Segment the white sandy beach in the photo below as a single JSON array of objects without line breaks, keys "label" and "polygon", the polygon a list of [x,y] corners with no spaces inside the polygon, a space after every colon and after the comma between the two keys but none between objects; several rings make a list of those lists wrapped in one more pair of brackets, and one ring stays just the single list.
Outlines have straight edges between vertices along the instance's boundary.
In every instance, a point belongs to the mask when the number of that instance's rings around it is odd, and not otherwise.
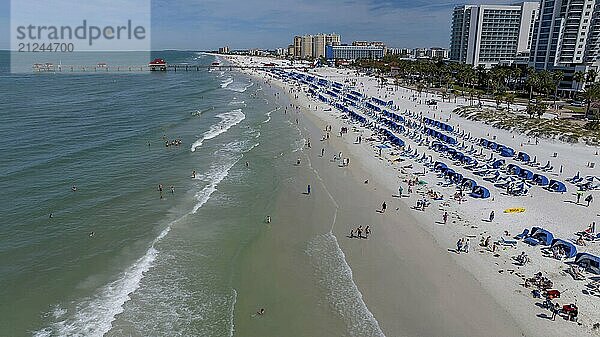
[{"label": "white sandy beach", "polygon": [[[372,131],[342,118],[341,112],[311,98],[304,87],[292,81],[284,82],[263,71],[245,70],[249,74],[278,85],[292,96],[299,95],[293,103],[303,107],[301,122],[307,137],[312,140],[312,149],[305,149],[316,172],[339,207],[332,233],[337,239],[352,270],[354,282],[363,295],[365,303],[387,336],[492,336],[550,336],[554,335],[581,336],[600,334],[593,326],[600,321],[600,297],[587,292],[600,280],[598,275],[585,273],[586,280],[575,280],[565,271],[570,266],[564,262],[544,255],[539,246],[530,246],[519,241],[515,247],[501,246],[494,254],[489,247],[479,247],[480,239],[491,235],[492,241],[499,240],[507,230],[511,237],[534,225],[552,231],[554,237],[571,241],[591,223],[598,220],[600,206],[596,200],[586,207],[584,200],[576,206],[576,187],[566,181],[578,173],[583,177],[598,174],[598,167],[590,168],[588,162],[598,163],[598,148],[543,139],[536,145],[533,138],[461,118],[451,111],[468,103],[460,97],[457,102],[441,102],[441,98],[431,94],[422,93],[415,101],[410,98],[418,93],[405,88],[380,88],[376,79],[357,75],[352,70],[321,68],[308,70],[311,75],[343,83],[347,78],[357,82],[357,91],[369,96],[393,101],[399,114],[407,111],[447,123],[476,138],[486,138],[526,153],[543,165],[550,160],[554,170],[543,173],[549,178],[565,182],[567,193],[554,193],[533,185],[526,196],[512,196],[460,166],[452,165],[466,177],[473,178],[492,193],[489,199],[466,198],[462,204],[454,200],[455,186],[445,186],[438,174],[422,163],[410,158],[399,158],[397,149],[384,149],[378,157],[379,140],[355,145],[357,135],[367,139],[373,135]],[[553,282],[553,288],[561,291],[560,304],[576,303],[579,309],[578,323],[559,318],[554,321],[548,319],[550,311],[539,306],[544,300],[532,297],[531,288],[524,288],[524,280],[540,271]],[[436,160],[452,164],[449,159],[403,135],[399,135],[408,147]],[[370,224],[375,232],[368,241],[350,239],[346,237],[354,224]],[[443,195],[443,201],[433,201],[424,213],[411,208],[431,189]],[[228,61],[244,65],[258,65],[281,60],[227,56]],[[457,254],[452,251],[457,239],[470,237],[471,251],[467,254]],[[340,168],[329,160],[335,151],[341,151],[350,161],[349,167]],[[405,180],[417,176],[428,184],[416,187],[415,193],[408,195]],[[577,246],[578,251],[599,255],[600,243],[589,243],[585,246]],[[532,261],[524,266],[515,265],[513,257],[524,251]],[[324,146],[320,140],[326,125],[332,125],[331,137]],[[384,215],[375,212],[385,200],[389,209]],[[525,208],[524,213],[504,213],[505,208]],[[342,125],[351,129],[343,138],[337,135]],[[438,102],[435,110],[423,103],[432,98]],[[478,160],[498,155],[486,149]],[[493,222],[484,221],[492,210],[496,213]],[[322,146],[328,148],[326,158],[319,158]],[[441,221],[443,212],[448,212],[449,218],[446,224]],[[399,185],[404,188],[404,197],[397,198]],[[511,158],[505,158],[507,163],[523,165]],[[537,174],[536,168],[523,166]],[[367,178],[370,182],[361,186]]]}]

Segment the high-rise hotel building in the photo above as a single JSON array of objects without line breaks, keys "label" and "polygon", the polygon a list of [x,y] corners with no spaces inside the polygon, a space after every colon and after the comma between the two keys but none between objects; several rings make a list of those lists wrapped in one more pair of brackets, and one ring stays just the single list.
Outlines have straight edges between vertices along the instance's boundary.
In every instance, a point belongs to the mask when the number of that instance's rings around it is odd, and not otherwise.
[{"label": "high-rise hotel building", "polygon": [[592,66],[597,66],[600,61],[600,1],[596,0],[541,0],[540,11],[540,18],[536,23],[532,39],[532,47],[530,59],[531,64],[537,69],[547,69],[547,70],[572,68],[585,65]]},{"label": "high-rise hotel building", "polygon": [[482,65],[489,67],[495,64],[512,61],[518,57],[528,53],[531,47],[531,33],[538,15],[539,3],[535,2],[525,2],[518,5],[469,5],[459,6],[454,9],[452,17],[451,45],[449,59],[470,64],[476,67]]}]

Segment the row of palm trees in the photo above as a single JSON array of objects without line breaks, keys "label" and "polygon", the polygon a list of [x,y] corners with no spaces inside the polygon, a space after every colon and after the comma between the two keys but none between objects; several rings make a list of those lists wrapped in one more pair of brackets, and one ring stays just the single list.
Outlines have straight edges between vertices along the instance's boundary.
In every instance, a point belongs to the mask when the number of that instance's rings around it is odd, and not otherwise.
[{"label": "row of palm trees", "polygon": [[[475,68],[468,64],[443,62],[442,60],[406,60],[394,55],[388,55],[381,60],[373,60],[367,59],[357,60],[356,65],[361,68],[373,69],[383,75],[393,73],[394,85],[407,84],[413,86],[420,91],[429,87],[436,87],[441,89],[443,97],[452,89],[459,92],[463,96],[468,92],[472,106],[474,96],[480,100],[483,95],[494,98],[498,105],[503,101],[507,104],[508,110],[517,97],[529,98],[531,115],[541,116],[547,107],[544,102],[551,98],[555,107],[561,81],[565,80],[565,75],[561,70],[551,71],[544,70],[538,71],[530,67],[525,69],[514,66],[497,66],[487,69],[482,65]],[[580,91],[579,95],[587,101],[586,116],[589,116],[591,101],[600,100],[600,84],[596,83],[599,74],[593,69],[586,72],[577,72],[572,76]],[[585,91],[581,90],[585,85]]]}]

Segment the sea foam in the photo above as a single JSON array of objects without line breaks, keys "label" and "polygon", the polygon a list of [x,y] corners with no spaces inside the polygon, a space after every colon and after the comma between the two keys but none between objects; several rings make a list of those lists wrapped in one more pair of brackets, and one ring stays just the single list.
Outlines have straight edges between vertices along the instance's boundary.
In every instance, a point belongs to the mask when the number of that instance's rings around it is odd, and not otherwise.
[{"label": "sea foam", "polygon": [[360,291],[354,281],[351,268],[348,264],[335,236],[330,231],[329,233],[317,236],[309,242],[305,252],[311,259],[313,265],[317,271],[318,283],[324,292],[328,303],[341,318],[345,323],[348,336],[374,336],[383,337],[385,336],[376,319],[367,306]]},{"label": "sea foam", "polygon": [[210,127],[209,131],[205,132],[203,136],[191,145],[191,151],[194,152],[197,148],[201,146],[205,140],[209,140],[214,138],[218,136],[223,133],[227,132],[230,128],[236,125],[245,119],[245,115],[240,108],[232,111],[220,114],[216,116],[222,120],[214,125]]}]

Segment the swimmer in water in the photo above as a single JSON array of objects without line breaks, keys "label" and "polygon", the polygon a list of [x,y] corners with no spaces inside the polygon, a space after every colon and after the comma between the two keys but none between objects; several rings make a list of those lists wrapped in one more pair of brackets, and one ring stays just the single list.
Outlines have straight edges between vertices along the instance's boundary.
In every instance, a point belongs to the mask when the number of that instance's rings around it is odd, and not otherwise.
[{"label": "swimmer in water", "polygon": [[95,231],[94,233],[93,231],[89,233],[89,237],[93,237],[95,235]]},{"label": "swimmer in water", "polygon": [[257,310],[257,314],[262,316],[263,315],[265,314],[265,310],[266,309],[262,308],[258,311]]},{"label": "swimmer in water", "polygon": [[74,184],[71,189],[72,189],[73,192],[76,192],[77,190],[77,188]]},{"label": "swimmer in water", "polygon": [[192,178],[195,179],[196,177],[196,172],[194,169],[192,173]]}]

